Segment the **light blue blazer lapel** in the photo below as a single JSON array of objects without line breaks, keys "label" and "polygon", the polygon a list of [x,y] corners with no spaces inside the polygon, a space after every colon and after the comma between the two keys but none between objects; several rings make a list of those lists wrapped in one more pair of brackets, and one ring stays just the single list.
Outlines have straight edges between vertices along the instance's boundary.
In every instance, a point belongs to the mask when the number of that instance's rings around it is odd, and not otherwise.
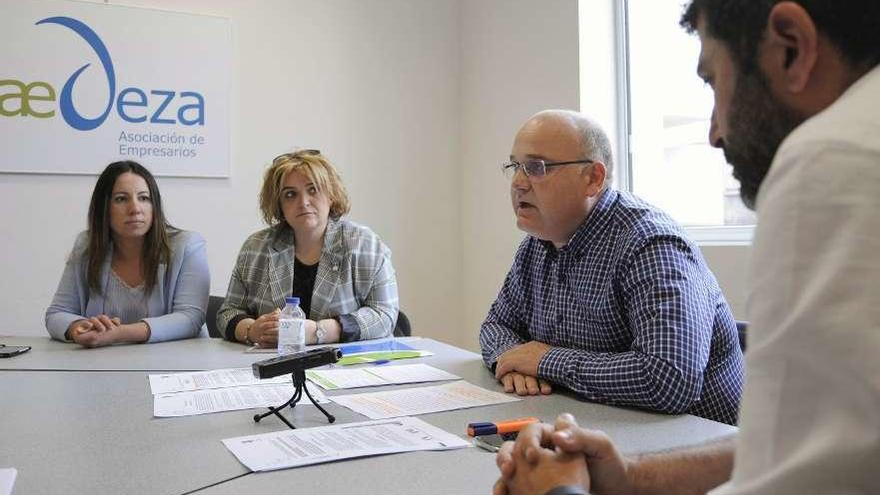
[{"label": "light blue blazer lapel", "polygon": [[148,302],[148,317],[154,317],[171,313],[172,307],[166,307],[165,290],[169,287],[165,280],[168,275],[168,263],[161,263],[157,269],[156,284],[151,293]]},{"label": "light blue blazer lapel", "polygon": [[345,255],[345,247],[341,224],[337,221],[330,220],[328,224],[324,240],[324,245],[320,259],[311,301],[310,318],[314,320],[335,316],[328,313],[336,292],[340,284],[340,278],[343,271],[341,264]]},{"label": "light blue blazer lapel", "polygon": [[262,301],[264,307],[260,308],[261,313],[271,309],[264,306],[269,305],[273,308],[280,308],[284,306],[285,298],[292,292],[294,271],[294,254],[295,250],[293,233],[291,229],[282,225],[278,227],[270,244],[268,270],[268,280],[272,301]]},{"label": "light blue blazer lapel", "polygon": [[[85,277],[83,281],[86,290],[89,295],[87,304],[83,316],[91,317],[101,314],[106,314],[106,299],[111,273],[111,263],[113,255],[113,248],[111,243],[106,256],[102,264],[100,278],[101,290],[99,294],[89,288],[87,274],[88,264],[85,262],[84,269]],[[112,317],[117,315],[107,315]]]}]

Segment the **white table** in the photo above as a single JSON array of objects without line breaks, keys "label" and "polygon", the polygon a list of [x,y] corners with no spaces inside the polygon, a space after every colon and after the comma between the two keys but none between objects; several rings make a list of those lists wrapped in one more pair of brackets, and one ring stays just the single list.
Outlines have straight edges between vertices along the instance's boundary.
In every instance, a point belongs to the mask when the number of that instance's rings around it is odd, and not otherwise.
[{"label": "white table", "polygon": [[[145,370],[162,371],[247,366],[270,355],[244,354],[242,346],[213,339],[198,339],[168,343],[87,350],[41,338],[0,338],[0,342],[35,346],[28,354],[0,361],[0,466],[19,469],[14,494],[88,493],[93,494],[154,493],[289,493],[427,494],[488,493],[497,475],[493,455],[475,448],[443,452],[420,452],[361,459],[252,475],[221,444],[222,438],[281,430],[285,425],[271,416],[256,424],[252,422],[253,410],[179,418],[152,418],[152,399]],[[537,416],[549,422],[561,411],[573,412],[581,424],[606,431],[626,453],[640,453],[696,444],[733,434],[737,428],[693,416],[669,416],[582,402],[563,392],[513,403],[419,416],[427,422],[464,437],[465,425],[471,421]],[[410,345],[435,352],[434,356],[400,363],[423,362],[446,370],[486,389],[502,390],[476,354],[429,339],[408,338]],[[299,406],[287,416],[299,427],[326,425],[326,420],[313,406]],[[340,423],[365,420],[363,416],[331,403],[327,407]],[[344,394],[353,391],[332,391],[327,395]]]}]

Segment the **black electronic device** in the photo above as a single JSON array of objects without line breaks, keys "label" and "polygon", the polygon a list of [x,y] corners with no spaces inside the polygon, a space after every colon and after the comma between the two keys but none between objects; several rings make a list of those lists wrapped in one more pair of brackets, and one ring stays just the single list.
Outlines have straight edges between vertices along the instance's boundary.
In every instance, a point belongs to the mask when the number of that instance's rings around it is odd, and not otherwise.
[{"label": "black electronic device", "polygon": [[10,345],[0,344],[0,358],[7,358],[22,354],[30,350],[31,348],[30,346],[22,345],[23,346],[14,345],[8,346]]},{"label": "black electronic device", "polygon": [[277,357],[257,362],[252,365],[253,373],[256,378],[263,379],[270,378],[284,374],[294,373],[299,370],[303,370],[334,363],[338,361],[342,356],[341,349],[333,347],[314,349]]},{"label": "black electronic device", "polygon": [[322,412],[330,423],[335,422],[335,417],[327,412],[321,405],[317,403],[311,395],[306,384],[305,370],[319,366],[335,363],[343,356],[340,348],[330,347],[322,348],[309,350],[273,358],[254,363],[252,368],[254,376],[261,379],[269,378],[290,373],[292,382],[295,388],[293,396],[285,403],[277,407],[268,406],[269,412],[254,415],[253,420],[257,422],[270,415],[274,415],[292,429],[296,427],[282,415],[281,411],[286,407],[294,408],[301,398],[305,394],[316,408]]}]

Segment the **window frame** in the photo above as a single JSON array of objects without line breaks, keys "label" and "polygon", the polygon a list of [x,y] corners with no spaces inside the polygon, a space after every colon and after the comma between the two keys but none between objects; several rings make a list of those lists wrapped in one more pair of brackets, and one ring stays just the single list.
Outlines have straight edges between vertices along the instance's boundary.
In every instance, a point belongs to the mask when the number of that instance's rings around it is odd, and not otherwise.
[{"label": "window frame", "polygon": [[[617,187],[633,193],[632,141],[631,87],[629,57],[629,0],[611,0],[614,5],[614,38],[615,82],[618,89],[616,96],[617,146],[617,164],[614,181]],[[752,243],[755,225],[714,225],[712,226],[683,226],[689,237],[699,245],[710,246],[748,246]],[[584,3],[595,0],[579,0]]]}]

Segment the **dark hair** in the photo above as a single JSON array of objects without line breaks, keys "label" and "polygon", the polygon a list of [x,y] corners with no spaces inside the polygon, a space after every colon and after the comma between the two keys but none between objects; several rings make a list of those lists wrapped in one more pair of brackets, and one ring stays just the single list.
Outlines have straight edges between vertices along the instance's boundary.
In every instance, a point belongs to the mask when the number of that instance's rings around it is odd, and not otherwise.
[{"label": "dark hair", "polygon": [[155,178],[146,168],[134,161],[118,161],[108,165],[100,175],[94,188],[89,207],[88,218],[87,279],[90,288],[100,294],[101,290],[100,278],[102,266],[108,254],[112,241],[109,218],[109,204],[114,186],[119,176],[125,173],[133,173],[143,178],[148,187],[152,204],[152,224],[145,236],[142,254],[142,268],[147,294],[155,287],[158,267],[161,263],[166,263],[170,258],[169,235],[168,230],[174,228],[167,223],[162,207],[161,196]]},{"label": "dark hair", "polygon": [[[683,13],[680,25],[690,32],[694,32],[700,19],[704,19],[706,32],[726,45],[736,66],[743,72],[748,73],[757,68],[757,53],[772,7],[784,0],[692,0]],[[828,38],[854,70],[869,70],[880,63],[880,0],[789,0],[801,6],[811,17],[819,32]]]}]

